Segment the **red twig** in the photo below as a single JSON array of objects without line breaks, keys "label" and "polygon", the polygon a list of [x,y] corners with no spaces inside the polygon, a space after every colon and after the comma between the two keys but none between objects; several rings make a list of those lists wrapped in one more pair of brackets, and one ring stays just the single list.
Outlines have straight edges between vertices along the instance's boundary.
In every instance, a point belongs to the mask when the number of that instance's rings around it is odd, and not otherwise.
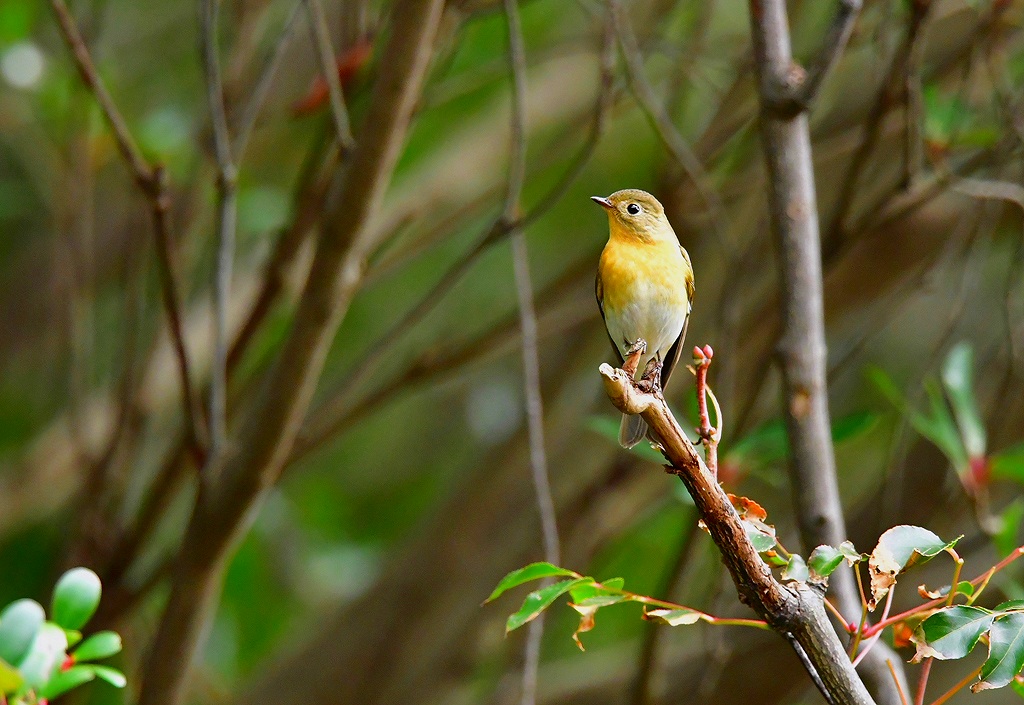
[{"label": "red twig", "polygon": [[[714,353],[710,345],[706,345],[702,348],[695,346],[693,353],[695,370],[698,407],[700,425],[698,432],[705,448],[706,458],[706,463],[714,478],[718,478],[718,466],[717,449],[720,438],[720,429],[711,425],[708,411],[707,398],[710,393],[713,399],[713,394],[707,384],[707,375]],[[721,423],[720,415],[716,415],[716,422]]]},{"label": "red twig", "polygon": [[915,705],[923,705],[926,688],[929,675],[933,660],[932,658],[927,658],[924,662],[921,670],[917,693],[915,699]]},{"label": "red twig", "polygon": [[[948,599],[944,596],[927,602],[883,620],[876,624],[865,629],[863,633],[863,637],[869,637],[879,632],[885,628],[926,610],[944,605]],[[1002,561],[969,582],[976,588],[983,583],[987,584],[993,575],[1006,567],[1024,554],[1024,546],[1020,546],[1013,551]],[[955,589],[954,585],[951,589]]]}]

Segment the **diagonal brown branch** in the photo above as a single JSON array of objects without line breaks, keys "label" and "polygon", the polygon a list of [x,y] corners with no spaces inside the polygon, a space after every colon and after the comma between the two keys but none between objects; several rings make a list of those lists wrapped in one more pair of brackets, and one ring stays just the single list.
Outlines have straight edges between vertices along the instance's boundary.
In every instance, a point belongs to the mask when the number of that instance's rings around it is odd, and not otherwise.
[{"label": "diagonal brown branch", "polygon": [[772,628],[790,641],[814,681],[828,702],[840,705],[870,705],[874,703],[850,662],[825,612],[822,593],[805,584],[783,585],[776,580],[751,543],[736,511],[671,413],[662,397],[640,392],[626,373],[604,364],[600,369],[606,392],[615,407],[624,413],[640,414],[662,441],[662,452],[671,464],[669,471],[678,476],[686,486],[711,536],[721,553],[742,601],[760,615]]},{"label": "diagonal brown branch", "polygon": [[372,221],[379,213],[425,77],[444,2],[440,0],[401,0],[392,7],[390,36],[367,112],[365,127],[334,201],[325,215],[314,260],[289,334],[267,380],[242,421],[233,443],[202,485],[176,563],[171,591],[143,676],[139,705],[175,705],[183,700],[192,660],[202,641],[202,629],[217,602],[224,566],[287,460],[312,397],[334,335],[360,285],[366,258],[376,244]]}]

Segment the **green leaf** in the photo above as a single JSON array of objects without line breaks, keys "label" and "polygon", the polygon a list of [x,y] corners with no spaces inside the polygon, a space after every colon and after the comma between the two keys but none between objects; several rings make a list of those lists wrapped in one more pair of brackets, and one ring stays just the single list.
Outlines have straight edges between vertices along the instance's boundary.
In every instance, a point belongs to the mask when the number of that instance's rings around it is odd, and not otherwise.
[{"label": "green leaf", "polygon": [[994,611],[998,612],[1019,611],[1024,610],[1024,599],[1014,599],[1005,601],[996,606]]},{"label": "green leaf", "polygon": [[990,628],[994,616],[986,610],[977,607],[962,605],[943,608],[932,614],[917,627],[912,638],[918,649],[913,662],[919,662],[928,657],[940,659],[961,659],[971,652],[981,637]]},{"label": "green leaf", "polygon": [[17,692],[22,686],[24,682],[21,675],[17,669],[5,661],[0,660],[0,695],[8,695]]},{"label": "green leaf", "polygon": [[569,591],[574,587],[588,581],[592,582],[592,578],[579,577],[561,581],[535,591],[528,594],[520,610],[509,617],[506,624],[506,634],[517,629],[535,618],[563,594]]},{"label": "green leaf", "polygon": [[643,612],[643,619],[672,626],[691,625],[701,620],[704,616],[702,613],[688,609],[656,609]]},{"label": "green leaf", "polygon": [[1021,524],[1024,519],[1024,499],[1019,497],[1005,507],[998,519],[999,527],[992,539],[1000,555],[1006,557],[1019,545],[1018,536]]},{"label": "green leaf", "polygon": [[97,575],[87,568],[78,567],[66,572],[60,579],[54,589],[51,613],[54,622],[67,630],[79,630],[85,625],[95,612],[101,598],[101,583]]},{"label": "green leaf", "polygon": [[915,424],[911,421],[919,433],[933,442],[946,456],[959,472],[964,472],[968,465],[968,455],[958,428],[955,423],[940,389],[933,383],[926,383],[925,390],[929,401],[931,417],[923,417]]},{"label": "green leaf", "polygon": [[513,571],[503,578],[485,602],[485,604],[494,600],[508,590],[530,581],[553,576],[573,576],[580,577],[577,573],[546,562],[537,562]]},{"label": "green leaf", "polygon": [[813,550],[808,560],[808,565],[811,577],[818,579],[822,579],[830,576],[847,557],[841,550],[829,545],[820,545]]},{"label": "green leaf", "polygon": [[11,603],[0,613],[0,659],[12,665],[17,666],[25,656],[31,646],[45,619],[45,613],[40,604],[30,599],[22,599]]},{"label": "green leaf", "polygon": [[977,407],[972,381],[974,361],[973,349],[967,342],[961,342],[952,348],[947,356],[942,369],[942,381],[950,401],[960,432],[963,445],[969,457],[974,458],[984,457],[986,453],[986,436],[984,424]]},{"label": "green leaf", "polygon": [[956,585],[955,594],[963,594],[969,597],[974,595],[974,588],[973,584],[969,581],[961,581]]},{"label": "green leaf", "polygon": [[989,655],[982,667],[980,674],[981,680],[971,686],[974,693],[984,690],[1003,687],[1009,684],[1024,666],[1024,612],[1011,612],[995,618],[989,631]]},{"label": "green leaf", "polygon": [[1020,698],[1024,698],[1024,685],[1019,678],[1015,678],[1011,683],[1011,686],[1014,691]]},{"label": "green leaf", "polygon": [[63,629],[50,622],[46,622],[40,629],[27,654],[19,666],[22,676],[27,684],[33,688],[40,689],[45,686],[66,657],[67,639]]},{"label": "green leaf", "polygon": [[121,637],[114,631],[101,631],[91,636],[83,642],[74,652],[76,660],[80,662],[98,660],[110,657],[120,652],[122,648]]},{"label": "green leaf", "polygon": [[624,578],[613,578],[604,581],[600,584],[594,582],[581,584],[570,591],[571,599],[576,603],[580,603],[590,598],[599,596],[616,595],[624,586]]},{"label": "green leaf", "polygon": [[871,578],[871,597],[868,608],[874,610],[879,600],[884,597],[896,582],[896,576],[910,567],[924,562],[955,545],[961,537],[946,543],[934,533],[921,527],[906,525],[899,525],[884,532],[869,558],[868,565]]},{"label": "green leaf", "polygon": [[65,671],[58,672],[39,692],[40,697],[52,699],[64,694],[71,690],[95,679],[96,675],[91,666],[76,665]]},{"label": "green leaf", "polygon": [[866,376],[889,402],[903,415],[917,432],[937,446],[961,473],[967,470],[967,456],[959,432],[947,407],[941,391],[935,384],[925,384],[931,409],[931,415],[925,415],[913,409],[902,392],[883,369],[872,366],[866,372]]},{"label": "green leaf", "polygon": [[98,678],[117,688],[124,688],[127,682],[123,673],[117,669],[107,666],[102,665],[88,664],[87,667],[91,669]]},{"label": "green leaf", "polygon": [[856,437],[870,430],[879,421],[879,414],[871,411],[861,411],[851,413],[832,421],[831,435],[834,443],[839,443]]},{"label": "green leaf", "polygon": [[858,552],[851,541],[847,540],[842,542],[838,548],[850,565],[853,566],[868,559],[869,555]]},{"label": "green leaf", "polygon": [[1024,442],[996,453],[991,456],[992,463],[991,470],[994,478],[1024,483]]},{"label": "green leaf", "polygon": [[804,559],[798,554],[792,554],[785,569],[783,571],[781,575],[782,580],[792,580],[800,582],[806,582],[809,578],[808,566]]}]

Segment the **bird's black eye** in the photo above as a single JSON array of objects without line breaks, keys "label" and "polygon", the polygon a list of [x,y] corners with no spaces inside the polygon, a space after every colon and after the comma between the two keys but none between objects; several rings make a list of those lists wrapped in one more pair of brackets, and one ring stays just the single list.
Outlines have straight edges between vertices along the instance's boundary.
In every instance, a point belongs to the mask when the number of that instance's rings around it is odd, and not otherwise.
[{"label": "bird's black eye", "polygon": [[631,215],[638,215],[641,211],[641,207],[635,203],[631,203],[627,205],[626,211]]}]

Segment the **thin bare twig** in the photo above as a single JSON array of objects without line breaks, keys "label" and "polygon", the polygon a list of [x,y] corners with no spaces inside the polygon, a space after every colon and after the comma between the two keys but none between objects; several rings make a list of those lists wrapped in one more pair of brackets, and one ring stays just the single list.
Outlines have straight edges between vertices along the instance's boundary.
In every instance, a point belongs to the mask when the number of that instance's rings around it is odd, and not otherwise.
[{"label": "thin bare twig", "polygon": [[932,0],[915,1],[911,5],[911,13],[907,32],[901,45],[895,53],[866,119],[859,142],[841,179],[838,197],[821,246],[823,256],[828,260],[841,248],[847,236],[845,228],[861,176],[881,133],[883,119],[894,102],[898,79],[902,75],[911,59],[923,25],[933,4]]},{"label": "thin bare twig", "polygon": [[[560,565],[560,544],[557,527],[555,506],[551,491],[544,440],[544,421],[538,346],[537,321],[525,234],[520,226],[511,224],[517,219],[526,171],[526,57],[518,9],[517,0],[503,0],[508,32],[508,59],[512,82],[510,133],[510,153],[507,188],[502,217],[511,227],[512,253],[521,331],[521,349],[524,373],[523,383],[527,417],[531,472],[542,530],[545,561]],[[544,628],[543,620],[535,619],[530,626],[527,639],[520,705],[534,705],[536,696],[541,644]]]},{"label": "thin bare twig", "polygon": [[235,166],[225,108],[217,35],[220,0],[201,0],[201,50],[206,86],[206,97],[212,125],[214,149],[217,166],[218,213],[216,235],[216,258],[213,287],[214,325],[214,346],[210,377],[209,414],[210,458],[219,457],[226,440],[227,418],[227,341],[228,331],[227,310],[230,294],[234,255],[237,214],[237,170]]},{"label": "thin bare twig", "polygon": [[225,565],[253,516],[282,471],[308,409],[335,333],[360,285],[368,253],[378,242],[370,223],[378,216],[421,90],[444,5],[443,0],[401,0],[392,7],[390,38],[381,60],[382,76],[376,83],[367,111],[366,129],[352,155],[351,166],[339,188],[338,197],[325,215],[316,254],[289,334],[271,371],[237,431],[236,452],[222,456],[199,491],[176,562],[171,589],[143,675],[139,705],[176,705],[184,699],[191,663],[203,639],[202,626],[210,617],[220,592]]},{"label": "thin bare twig", "polygon": [[243,160],[251,135],[272,83],[274,77],[292,37],[301,5],[301,1],[296,1],[291,9],[275,45],[256,82],[250,90],[250,97],[241,112],[241,116],[235,128],[233,151],[239,161]]},{"label": "thin bare twig", "polygon": [[204,459],[201,406],[192,384],[190,363],[184,337],[175,252],[169,224],[170,198],[166,173],[161,165],[151,165],[144,157],[135,142],[124,119],[102,81],[75,21],[63,0],[50,0],[63,37],[72,54],[77,68],[88,90],[93,94],[114,136],[116,145],[140,190],[149,202],[152,216],[162,296],[180,379],[182,402],[190,448],[197,462],[202,463]]},{"label": "thin bare twig", "polygon": [[[525,215],[508,220],[504,216],[496,219],[475,245],[461,255],[423,296],[369,346],[364,354],[353,366],[354,371],[345,382],[346,391],[356,389],[368,380],[384,356],[382,352],[391,349],[401,337],[429,313],[475,264],[484,253],[510,235],[514,228],[525,228],[545,213],[558,202],[581,173],[593,154],[604,128],[607,114],[613,100],[614,38],[610,14],[606,23],[601,54],[601,80],[590,131],[583,145],[558,182]],[[344,394],[334,395],[334,400],[317,410],[318,426],[325,428],[342,423],[350,409],[350,399]]]},{"label": "thin bare twig", "polygon": [[304,0],[309,17],[311,34],[317,50],[323,76],[327,85],[332,119],[343,159],[354,146],[354,139],[351,130],[350,121],[338,72],[336,55],[333,49],[323,8],[319,0]]},{"label": "thin bare twig", "polygon": [[616,33],[625,63],[630,86],[633,93],[655,131],[674,159],[687,175],[708,207],[717,241],[723,252],[728,253],[730,249],[726,237],[728,221],[723,203],[712,185],[702,163],[676,128],[663,104],[659,100],[645,74],[642,55],[627,13],[622,10],[618,0],[609,0],[610,11],[613,15]]}]

